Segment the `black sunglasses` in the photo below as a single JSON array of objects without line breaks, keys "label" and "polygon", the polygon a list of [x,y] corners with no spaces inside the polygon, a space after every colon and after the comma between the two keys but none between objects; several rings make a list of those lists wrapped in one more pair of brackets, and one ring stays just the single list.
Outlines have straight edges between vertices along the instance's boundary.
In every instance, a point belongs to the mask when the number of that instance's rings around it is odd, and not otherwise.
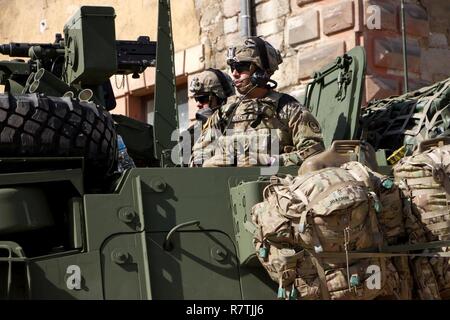
[{"label": "black sunglasses", "polygon": [[237,72],[241,73],[245,71],[250,71],[251,66],[251,62],[232,62],[234,63],[230,64],[231,72],[234,72],[235,69]]},{"label": "black sunglasses", "polygon": [[195,101],[203,104],[209,102],[209,95],[203,95],[199,96],[194,96]]}]

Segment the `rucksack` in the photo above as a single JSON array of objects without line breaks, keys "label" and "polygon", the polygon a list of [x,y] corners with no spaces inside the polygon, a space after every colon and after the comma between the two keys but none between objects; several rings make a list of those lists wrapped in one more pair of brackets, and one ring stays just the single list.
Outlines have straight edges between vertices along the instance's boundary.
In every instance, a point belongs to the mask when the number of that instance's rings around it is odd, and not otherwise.
[{"label": "rucksack", "polygon": [[[324,299],[373,299],[380,296],[392,295],[398,297],[399,277],[389,257],[374,257],[354,258],[350,254],[357,250],[377,250],[385,242],[379,227],[377,214],[381,213],[381,204],[376,193],[371,188],[370,174],[366,174],[367,178],[357,178],[363,169],[358,164],[359,172],[355,172],[350,163],[349,168],[327,168],[298,177],[274,178],[264,191],[264,201],[254,206],[252,212],[252,219],[257,228],[254,240],[259,259],[272,278],[279,283],[279,298]],[[374,266],[379,273],[379,286],[371,287],[366,283],[372,277],[368,269]]]},{"label": "rucksack", "polygon": [[411,207],[412,211],[422,222],[425,226],[428,232],[427,241],[440,240],[450,240],[450,151],[450,145],[436,148],[408,157],[401,159],[399,163],[394,167],[394,176],[399,185],[404,197]]},{"label": "rucksack", "polygon": [[[406,229],[414,225],[414,230],[409,230],[409,243],[418,243],[441,240],[450,240],[450,144],[432,148],[423,152],[418,152],[412,156],[403,158],[394,168],[394,177],[401,190],[404,204],[404,214],[407,219]],[[428,298],[439,298],[436,291],[444,298],[450,297],[450,260],[446,258],[416,258],[413,264],[418,268],[430,264],[434,273],[436,285],[429,278],[430,287],[439,287],[436,289],[419,290],[419,295]],[[416,274],[428,273],[431,279],[431,273],[417,270]],[[448,253],[449,248],[439,248]]]}]

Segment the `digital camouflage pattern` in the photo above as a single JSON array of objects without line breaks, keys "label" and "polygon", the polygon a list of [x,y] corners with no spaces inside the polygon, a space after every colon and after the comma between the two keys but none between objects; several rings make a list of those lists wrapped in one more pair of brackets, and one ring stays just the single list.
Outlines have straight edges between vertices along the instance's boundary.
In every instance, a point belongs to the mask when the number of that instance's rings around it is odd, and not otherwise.
[{"label": "digital camouflage pattern", "polygon": [[250,38],[245,40],[244,45],[229,48],[227,54],[227,63],[230,64],[234,62],[252,62],[257,65],[260,69],[265,70],[270,76],[278,69],[278,65],[282,63],[283,61],[279,50],[275,49],[271,44],[264,40],[265,43],[269,66],[266,68],[264,67],[260,57],[261,53],[259,52],[258,48],[253,40]]},{"label": "digital camouflage pattern", "polygon": [[[404,158],[394,167],[394,176],[401,190],[405,208],[410,221],[415,220],[415,224],[408,223],[414,226],[414,230],[409,230],[410,242],[420,243],[439,240],[450,240],[450,145],[440,146],[420,153]],[[419,281],[420,283],[427,282],[432,284],[433,290],[426,288],[419,291],[419,295],[433,299],[439,298],[439,292],[442,297],[450,298],[450,262],[448,258],[416,258],[413,265],[424,269],[416,272],[417,276],[431,274],[425,267],[432,269],[435,279],[428,279]],[[449,248],[442,248],[445,253]]]},{"label": "digital camouflage pattern", "polygon": [[[257,227],[254,237],[255,246],[259,259],[273,280],[279,283],[280,298],[323,299],[373,299],[378,297],[409,298],[411,289],[406,280],[400,284],[400,279],[410,279],[410,274],[404,259],[392,259],[388,256],[374,257],[369,254],[361,258],[352,257],[351,252],[356,250],[380,248],[384,241],[378,218],[381,208],[378,196],[373,190],[377,188],[372,183],[378,179],[360,164],[353,161],[339,168],[327,168],[300,176],[272,179],[271,183],[264,191],[264,201],[254,206],[252,212],[252,220]],[[365,282],[369,276],[367,269],[371,264],[380,267],[381,283],[379,289],[369,288]],[[397,269],[393,261],[401,268]]]},{"label": "digital camouflage pattern", "polygon": [[[290,165],[299,165],[308,157],[324,150],[321,131],[319,124],[309,111],[302,107],[294,98],[271,90],[265,97],[257,99],[245,99],[241,101],[239,97],[235,97],[227,104],[214,113],[204,126],[201,136],[193,148],[191,165],[216,166],[223,166],[236,165],[242,167],[260,165],[264,166],[271,165],[271,156],[275,156],[278,164],[283,166]],[[272,143],[275,139],[278,145]]]},{"label": "digital camouflage pattern", "polygon": [[341,165],[342,167],[350,172],[357,181],[362,181],[366,187],[374,191],[378,196],[381,207],[381,211],[377,215],[382,234],[388,244],[397,244],[403,242],[406,236],[405,226],[402,211],[403,209],[402,204],[401,193],[399,188],[390,177],[381,174],[370,169],[359,162],[353,161]]},{"label": "digital camouflage pattern", "polygon": [[206,70],[193,78],[190,83],[189,87],[189,91],[194,95],[208,95],[212,93],[221,99],[225,99],[230,96],[234,94],[234,88],[232,85],[232,81],[230,76],[222,72],[229,85],[232,90],[231,94],[227,95],[217,75],[212,71]]},{"label": "digital camouflage pattern", "polygon": [[442,147],[436,148],[408,157],[403,158],[394,168],[394,176],[398,183],[403,193],[404,198],[411,199],[410,204],[412,213],[423,223],[427,230],[427,241],[440,240],[450,240],[450,181],[449,177],[450,173],[450,144]]}]

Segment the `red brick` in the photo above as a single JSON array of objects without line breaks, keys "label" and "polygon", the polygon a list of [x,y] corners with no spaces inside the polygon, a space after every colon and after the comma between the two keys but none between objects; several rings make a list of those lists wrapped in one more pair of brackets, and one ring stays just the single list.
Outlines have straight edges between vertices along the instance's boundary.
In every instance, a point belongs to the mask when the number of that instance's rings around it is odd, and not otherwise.
[{"label": "red brick", "polygon": [[[431,83],[432,82],[420,79],[408,79],[408,90],[410,91],[414,91],[430,85]],[[402,78],[401,81],[401,87],[400,85],[401,90],[404,90],[404,82]]]},{"label": "red brick", "polygon": [[[375,66],[385,68],[399,70],[403,70],[403,47],[401,38],[374,38],[373,57],[374,61],[373,62]],[[411,40],[407,42],[408,71],[418,73],[420,70],[420,56],[421,50],[417,40]]]},{"label": "red brick", "polygon": [[432,78],[433,79],[433,83],[442,81],[449,78],[449,74],[444,74],[436,73],[438,74],[434,74]]},{"label": "red brick", "polygon": [[303,79],[311,76],[315,71],[319,71],[321,68],[335,60],[337,56],[343,55],[345,52],[345,42],[341,40],[320,45],[314,47],[298,53],[298,70],[297,74],[299,79]]},{"label": "red brick", "polygon": [[444,49],[448,48],[448,41],[446,35],[442,33],[439,33],[431,32],[428,41],[429,39],[429,47],[432,48],[439,48]]},{"label": "red brick", "polygon": [[450,50],[446,49],[436,49],[432,48],[434,49],[423,50],[423,53],[421,57],[421,78],[429,81],[433,81],[441,75],[443,74],[449,76],[450,74],[450,63],[449,65],[450,57]]},{"label": "red brick", "polygon": [[366,101],[371,101],[369,100],[384,98],[393,95],[399,94],[399,83],[398,79],[392,78],[388,78],[377,76],[366,76],[365,93],[366,91]]},{"label": "red brick", "polygon": [[354,18],[355,14],[353,1],[345,1],[338,3],[324,7],[322,10],[323,30],[324,34],[328,35],[342,31],[354,27]]},{"label": "red brick", "polygon": [[[429,37],[429,26],[427,13],[424,9],[417,5],[411,4],[405,4],[405,20],[406,30],[409,35],[424,37]],[[401,21],[401,19],[398,20]]]},{"label": "red brick", "polygon": [[397,13],[397,5],[394,3],[390,3],[385,1],[377,0],[365,0],[364,5],[364,24],[367,28],[367,23],[370,17],[374,15],[374,12],[369,10],[369,6],[378,6],[380,9],[380,16],[381,20],[380,25],[380,30],[387,31],[387,30],[396,31],[398,30]]},{"label": "red brick", "polygon": [[128,95],[126,98],[127,100],[127,106],[128,116],[139,121],[146,121],[146,112],[145,107],[142,103],[142,101],[140,97]]}]

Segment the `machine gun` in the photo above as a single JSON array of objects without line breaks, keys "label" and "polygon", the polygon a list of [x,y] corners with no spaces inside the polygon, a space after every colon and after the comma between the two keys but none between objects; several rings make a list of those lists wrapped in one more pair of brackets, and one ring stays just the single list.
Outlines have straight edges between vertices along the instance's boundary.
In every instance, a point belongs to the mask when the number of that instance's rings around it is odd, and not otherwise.
[{"label": "machine gun", "polygon": [[64,36],[56,34],[54,43],[12,43],[0,45],[0,53],[6,55],[17,58],[29,58],[29,60],[17,59],[10,61],[0,61],[0,84],[5,85],[5,91],[13,94],[30,93],[41,93],[53,96],[75,96],[82,100],[88,100],[92,98],[95,103],[103,106],[108,110],[115,108],[115,99],[109,79],[114,74],[124,75],[132,74],[135,79],[148,67],[156,65],[156,42],[150,41],[150,37],[140,36],[136,41],[122,40],[116,40],[114,20],[115,16],[114,9],[110,7],[81,7],[64,27]]}]

